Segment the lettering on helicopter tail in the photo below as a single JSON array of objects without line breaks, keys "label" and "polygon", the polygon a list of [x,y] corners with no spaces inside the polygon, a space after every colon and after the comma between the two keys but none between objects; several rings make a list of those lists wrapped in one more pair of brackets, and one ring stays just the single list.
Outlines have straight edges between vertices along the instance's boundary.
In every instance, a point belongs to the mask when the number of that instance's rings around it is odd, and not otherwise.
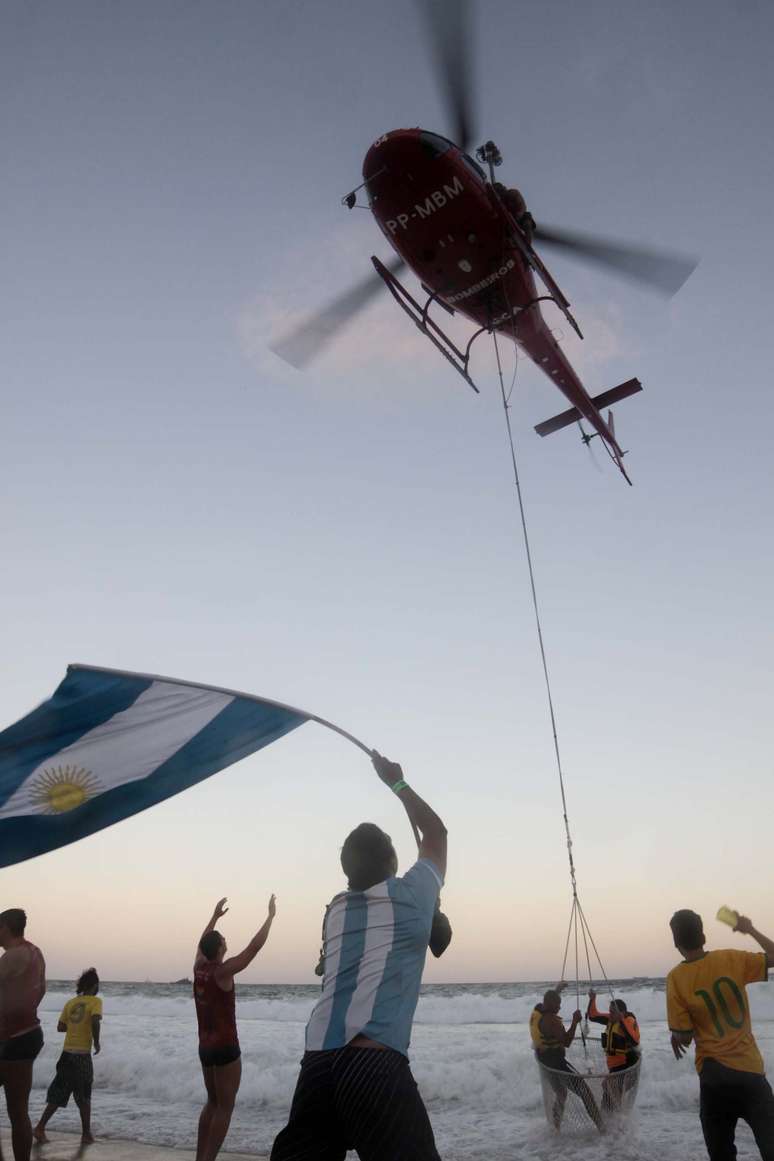
[{"label": "lettering on helicopter tail", "polygon": [[431,193],[422,204],[416,203],[412,212],[399,214],[393,219],[386,220],[385,225],[393,236],[399,227],[406,231],[410,219],[426,219],[444,206],[464,190],[465,186],[459,177],[455,176],[452,184],[444,184],[442,188]]},{"label": "lettering on helicopter tail", "polygon": [[505,277],[514,267],[515,263],[513,259],[509,259],[508,261],[484,279],[462,291],[454,295],[444,296],[444,300],[448,303],[455,303],[474,295],[480,291],[488,287],[501,278]]}]

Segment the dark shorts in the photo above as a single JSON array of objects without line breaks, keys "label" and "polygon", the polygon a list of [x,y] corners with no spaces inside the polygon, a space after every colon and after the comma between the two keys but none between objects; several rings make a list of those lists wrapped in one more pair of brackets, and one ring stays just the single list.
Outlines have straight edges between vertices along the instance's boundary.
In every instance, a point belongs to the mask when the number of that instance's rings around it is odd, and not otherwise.
[{"label": "dark shorts", "polygon": [[220,1067],[231,1063],[240,1058],[241,1054],[240,1046],[237,1044],[215,1048],[199,1048],[199,1058],[203,1067]]},{"label": "dark shorts", "polygon": [[745,1120],[752,1130],[763,1161],[774,1161],[774,1095],[765,1075],[731,1069],[710,1058],[704,1061],[700,1075],[700,1119],[710,1161],[732,1161],[737,1156],[734,1141],[736,1125],[739,1119]]},{"label": "dark shorts", "polygon": [[344,1161],[348,1149],[356,1150],[361,1161],[440,1161],[428,1116],[405,1056],[393,1050],[345,1047],[337,1050],[308,1052],[304,1055],[287,1126],[275,1139],[270,1161]]},{"label": "dark shorts", "polygon": [[42,1029],[38,1027],[28,1032],[0,1043],[0,1063],[34,1061],[42,1049],[44,1041]]},{"label": "dark shorts", "polygon": [[91,1053],[74,1053],[63,1051],[57,1063],[55,1077],[47,1091],[46,1103],[58,1107],[66,1107],[72,1094],[78,1106],[90,1102],[93,1082],[93,1065]]}]

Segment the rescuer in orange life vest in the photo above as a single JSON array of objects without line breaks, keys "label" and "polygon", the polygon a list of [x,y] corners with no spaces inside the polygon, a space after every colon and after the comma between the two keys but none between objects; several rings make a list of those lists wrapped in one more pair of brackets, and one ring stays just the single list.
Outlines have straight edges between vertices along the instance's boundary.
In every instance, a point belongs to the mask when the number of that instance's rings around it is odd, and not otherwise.
[{"label": "rescuer in orange life vest", "polygon": [[610,1073],[615,1073],[636,1064],[639,1058],[640,1033],[636,1017],[628,1011],[626,1003],[621,999],[611,999],[608,1014],[599,1011],[596,1006],[596,992],[592,989],[588,992],[589,998],[587,1017],[591,1021],[605,1025],[601,1038],[606,1057],[607,1066]]},{"label": "rescuer in orange life vest", "polygon": [[[561,1006],[561,992],[568,985],[563,981],[545,992],[542,1003],[536,1005],[530,1016],[529,1029],[537,1061],[550,1072],[542,1074],[547,1076],[556,1095],[556,1100],[552,1115],[555,1128],[559,1129],[568,1092],[572,1092],[580,1097],[589,1116],[601,1133],[605,1130],[599,1109],[589,1087],[566,1059],[566,1050],[573,1042],[577,1028],[583,1018],[580,1010],[574,1011],[570,1028],[566,1030],[562,1020],[558,1014]],[[570,1073],[565,1081],[558,1073]]]}]

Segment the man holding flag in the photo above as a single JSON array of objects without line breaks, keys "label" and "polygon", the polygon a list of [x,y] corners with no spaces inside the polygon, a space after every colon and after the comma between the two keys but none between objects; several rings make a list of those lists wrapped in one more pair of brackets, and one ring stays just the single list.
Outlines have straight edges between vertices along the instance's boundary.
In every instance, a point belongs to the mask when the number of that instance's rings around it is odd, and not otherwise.
[{"label": "man holding flag", "polygon": [[381,780],[399,797],[411,823],[421,832],[418,861],[399,879],[396,853],[389,836],[372,823],[362,823],[344,840],[340,861],[349,886],[328,905],[323,932],[323,991],[306,1027],[306,1046],[288,1123],[275,1140],[270,1161],[343,1160],[348,1148],[356,1150],[362,1161],[439,1161],[430,1122],[409,1066],[407,1052],[435,908],[446,868],[447,834],[442,820],[406,783],[400,766],[372,751],[372,762]]}]

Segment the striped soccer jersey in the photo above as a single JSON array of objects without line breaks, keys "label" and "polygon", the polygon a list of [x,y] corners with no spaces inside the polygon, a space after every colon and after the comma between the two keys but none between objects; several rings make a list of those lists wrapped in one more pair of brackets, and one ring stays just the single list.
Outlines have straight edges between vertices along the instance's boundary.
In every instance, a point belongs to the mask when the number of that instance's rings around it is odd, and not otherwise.
[{"label": "striped soccer jersey", "polygon": [[307,1051],[339,1049],[361,1034],[406,1055],[408,1049],[414,1012],[417,1004],[432,920],[443,879],[432,861],[422,858],[402,877],[392,877],[363,891],[346,891],[336,896],[328,907],[323,934],[324,974],[322,992],[305,1030]]}]

